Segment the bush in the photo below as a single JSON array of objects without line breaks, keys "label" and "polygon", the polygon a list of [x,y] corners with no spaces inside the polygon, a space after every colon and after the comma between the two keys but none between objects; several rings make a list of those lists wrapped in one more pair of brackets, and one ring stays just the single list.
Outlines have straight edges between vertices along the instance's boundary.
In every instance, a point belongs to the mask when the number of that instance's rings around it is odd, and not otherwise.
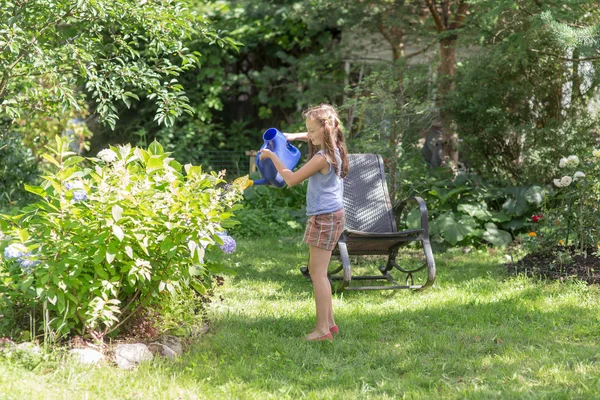
[{"label": "bush", "polygon": [[581,159],[575,155],[563,158],[557,163],[560,172],[553,181],[554,191],[544,204],[543,210],[538,219],[538,224],[532,229],[526,242],[532,250],[544,252],[567,247],[572,244],[581,252],[589,250],[597,253],[600,242],[600,150],[596,149]]},{"label": "bush", "polygon": [[[450,246],[490,244],[496,246],[504,246],[510,244],[519,234],[529,231],[531,215],[539,211],[548,192],[546,188],[538,185],[522,186],[502,186],[495,182],[484,179],[473,173],[462,173],[456,176],[448,169],[442,167],[431,170],[422,168],[423,160],[414,160],[402,163],[401,180],[406,184],[401,193],[402,197],[420,196],[426,201],[430,218],[430,232],[433,242],[440,250]],[[406,228],[416,228],[420,226],[419,211],[413,207],[403,220]]]},{"label": "bush", "polygon": [[236,213],[236,218],[240,223],[233,228],[231,232],[237,236],[250,237],[272,236],[276,231],[279,236],[291,235],[303,230],[306,222],[305,208],[306,184],[301,184],[291,188],[286,187],[279,189],[267,186],[251,186],[244,192],[244,208]]},{"label": "bush", "polygon": [[37,161],[30,150],[23,145],[21,136],[15,133],[9,133],[4,135],[0,135],[0,160],[2,160],[0,167],[0,210],[31,201],[34,197],[29,193],[23,189],[24,184],[34,184],[38,178],[38,168]]},{"label": "bush", "polygon": [[57,136],[57,150],[43,156],[56,167],[56,172],[43,177],[44,183],[40,186],[26,186],[27,190],[41,197],[38,201],[25,207],[15,216],[2,215],[4,236],[0,249],[4,254],[1,293],[13,303],[35,308],[44,317],[44,329],[60,336],[72,333],[90,334],[98,339],[115,330],[138,310],[160,295],[190,286],[204,294],[211,273],[223,270],[219,246],[225,242],[218,234],[237,223],[231,219],[240,195],[240,189],[229,185],[218,187],[223,181],[220,175],[203,173],[200,167],[187,165],[183,174],[181,165],[169,156],[156,141],[146,149],[134,148],[128,145],[101,151],[96,158],[85,159],[67,151],[67,142]]}]

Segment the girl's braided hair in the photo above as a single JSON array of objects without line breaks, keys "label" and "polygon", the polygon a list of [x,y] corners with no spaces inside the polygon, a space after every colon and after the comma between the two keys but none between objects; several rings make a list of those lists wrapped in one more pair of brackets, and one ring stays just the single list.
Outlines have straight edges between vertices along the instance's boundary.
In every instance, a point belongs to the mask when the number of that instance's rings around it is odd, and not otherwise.
[{"label": "girl's braided hair", "polygon": [[[340,171],[340,177],[344,178],[348,174],[349,165],[346,146],[341,124],[338,114],[334,107],[328,104],[323,104],[306,109],[302,114],[305,119],[309,119],[317,121],[324,127],[324,152],[327,159],[331,162],[336,174]],[[319,149],[309,141],[308,144],[309,149],[308,158],[309,160],[317,153]],[[339,168],[337,160],[335,156],[335,147],[339,150],[340,156],[342,163],[341,168]]]}]

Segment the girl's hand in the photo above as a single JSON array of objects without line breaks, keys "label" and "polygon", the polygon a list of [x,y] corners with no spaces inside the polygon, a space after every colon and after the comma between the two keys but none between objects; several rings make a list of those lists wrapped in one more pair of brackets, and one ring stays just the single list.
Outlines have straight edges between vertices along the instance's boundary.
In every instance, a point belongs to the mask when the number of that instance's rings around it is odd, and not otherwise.
[{"label": "girl's hand", "polygon": [[295,139],[294,136],[296,135],[289,133],[283,133],[283,134],[286,138],[287,141],[290,142],[294,140]]},{"label": "girl's hand", "polygon": [[270,159],[275,155],[271,150],[267,149],[264,149],[259,152],[259,159],[261,160],[266,159],[264,158]]}]

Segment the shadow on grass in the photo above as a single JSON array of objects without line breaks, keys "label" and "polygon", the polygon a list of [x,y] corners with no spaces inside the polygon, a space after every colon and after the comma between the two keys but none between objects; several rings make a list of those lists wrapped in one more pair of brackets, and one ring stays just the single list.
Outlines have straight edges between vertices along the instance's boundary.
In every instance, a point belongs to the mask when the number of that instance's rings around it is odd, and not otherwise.
[{"label": "shadow on grass", "polygon": [[[209,335],[196,345],[175,369],[193,366],[197,380],[209,380],[216,385],[226,385],[233,380],[252,390],[276,393],[284,388],[291,395],[301,395],[311,391],[325,396],[329,393],[367,393],[395,397],[406,393],[455,394],[465,390],[473,394],[499,395],[531,393],[557,393],[577,386],[576,382],[555,379],[551,373],[545,375],[541,371],[554,369],[572,371],[575,365],[585,368],[596,368],[600,357],[600,345],[595,337],[600,325],[597,312],[576,307],[565,307],[552,311],[533,309],[530,304],[521,304],[517,297],[491,303],[448,304],[428,306],[420,310],[358,312],[342,308],[336,312],[341,332],[331,343],[307,343],[302,339],[313,324],[312,318],[291,318],[248,317],[232,314],[226,315]],[[525,295],[536,296],[535,291]]]},{"label": "shadow on grass", "polygon": [[[305,290],[307,283],[310,291],[312,291],[311,283],[301,274],[300,268],[308,265],[308,246],[302,243],[288,242],[284,243],[280,241],[273,244],[274,249],[264,248],[264,241],[256,241],[256,247],[247,244],[238,250],[234,262],[238,264],[236,276],[230,281],[234,285],[244,282],[271,283],[275,282],[284,290]],[[353,277],[361,275],[381,275],[377,267],[387,264],[387,256],[351,256]],[[397,259],[400,265],[405,268],[416,268],[421,265],[421,256],[412,249],[399,255]],[[415,274],[415,284],[423,284],[427,277],[427,271],[423,270]],[[406,280],[406,275],[400,271],[394,269],[391,273],[400,284],[404,284]],[[337,256],[333,256],[329,265],[329,270],[332,271],[341,266],[341,259]],[[362,281],[354,280],[353,285],[380,285],[382,281]],[[342,275],[340,270],[336,275]]]}]

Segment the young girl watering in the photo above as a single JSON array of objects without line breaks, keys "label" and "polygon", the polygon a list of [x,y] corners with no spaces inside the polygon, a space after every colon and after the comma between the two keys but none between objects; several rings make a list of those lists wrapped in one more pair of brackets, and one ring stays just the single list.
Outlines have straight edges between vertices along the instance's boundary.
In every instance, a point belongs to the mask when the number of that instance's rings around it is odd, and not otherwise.
[{"label": "young girl watering", "polygon": [[339,118],[335,109],[329,105],[323,104],[306,110],[303,115],[306,121],[307,132],[291,134],[285,134],[288,140],[308,141],[309,152],[307,163],[295,172],[288,169],[274,152],[264,148],[259,154],[260,159],[271,159],[277,170],[288,186],[293,186],[308,179],[308,183],[306,212],[308,217],[304,240],[310,247],[310,252],[308,269],[313,284],[316,309],[316,328],[306,336],[306,340],[311,341],[332,340],[332,334],[340,332],[333,318],[331,287],[327,274],[328,266],[332,252],[344,228],[343,189],[343,179],[349,170],[347,152]]}]

